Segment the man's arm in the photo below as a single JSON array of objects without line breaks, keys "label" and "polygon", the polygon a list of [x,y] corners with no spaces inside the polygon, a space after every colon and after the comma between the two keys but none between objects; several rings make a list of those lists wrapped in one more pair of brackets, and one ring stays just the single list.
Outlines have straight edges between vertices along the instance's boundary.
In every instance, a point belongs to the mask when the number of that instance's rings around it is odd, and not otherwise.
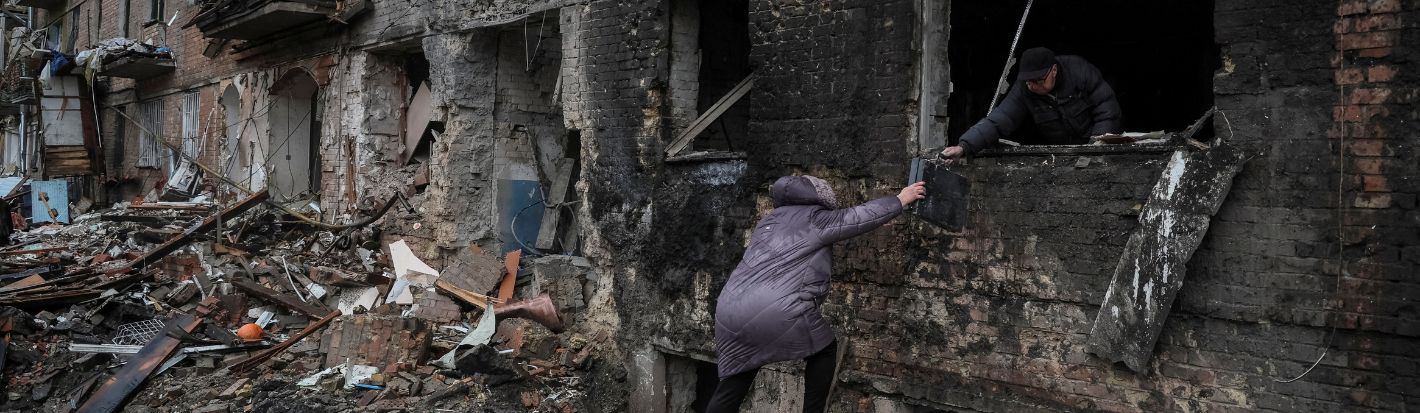
[{"label": "man's arm", "polygon": [[962,147],[966,155],[974,154],[980,150],[993,144],[1001,138],[1008,136],[1015,132],[1021,123],[1026,121],[1028,114],[1024,100],[1024,84],[1016,84],[1010,91],[999,106],[987,116],[973,126],[960,137],[958,146]]},{"label": "man's arm", "polygon": [[1121,110],[1111,86],[1104,80],[1102,74],[1094,65],[1086,63],[1088,72],[1086,76],[1090,99],[1095,105],[1092,112],[1092,125],[1088,136],[1095,136],[1107,134],[1118,133],[1122,131],[1121,118]]}]

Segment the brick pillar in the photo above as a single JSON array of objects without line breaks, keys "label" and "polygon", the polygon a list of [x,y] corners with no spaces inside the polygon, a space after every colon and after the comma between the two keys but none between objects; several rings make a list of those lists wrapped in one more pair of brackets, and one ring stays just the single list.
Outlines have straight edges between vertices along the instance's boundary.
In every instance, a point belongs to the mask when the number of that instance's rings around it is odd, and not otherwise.
[{"label": "brick pillar", "polygon": [[1405,235],[1396,234],[1390,213],[1415,209],[1416,197],[1411,180],[1416,166],[1402,157],[1405,148],[1414,143],[1404,129],[1405,105],[1416,96],[1416,88],[1400,80],[1412,53],[1400,43],[1404,29],[1401,0],[1344,0],[1339,3],[1334,29],[1336,54],[1331,62],[1339,92],[1333,111],[1333,125],[1327,136],[1344,148],[1341,204],[1343,228],[1340,237],[1346,246],[1364,246],[1361,255],[1349,254],[1343,259],[1350,265],[1340,286],[1339,313],[1332,322],[1343,328],[1389,329],[1380,324],[1368,296],[1377,283],[1388,278],[1387,271],[1400,269],[1398,244],[1404,244]]}]

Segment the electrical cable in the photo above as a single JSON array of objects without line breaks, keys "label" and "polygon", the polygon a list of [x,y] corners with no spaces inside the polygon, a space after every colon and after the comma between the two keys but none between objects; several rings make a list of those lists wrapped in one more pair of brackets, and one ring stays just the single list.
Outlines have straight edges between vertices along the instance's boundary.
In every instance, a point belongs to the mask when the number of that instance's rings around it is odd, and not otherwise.
[{"label": "electrical cable", "polygon": [[[1338,139],[1337,232],[1337,257],[1338,269],[1335,286],[1331,294],[1332,304],[1340,301],[1342,279],[1347,273],[1347,263],[1344,251],[1345,245],[1344,230],[1349,213],[1349,209],[1345,203],[1345,181],[1346,143],[1347,131],[1344,124]],[[1303,371],[1298,375],[1289,379],[1271,378],[1276,383],[1290,383],[1301,379],[1314,370],[1329,353],[1337,332],[1336,308],[1327,309],[1326,323],[1330,325],[1326,337],[1323,341],[1322,351],[1315,360]],[[1343,105],[1348,104],[1344,85],[1338,82],[1338,93]],[[1343,55],[1338,66],[1343,73],[1346,67],[1345,58]],[[1360,121],[1364,124],[1368,120],[1364,118]],[[1336,307],[1345,307],[1337,303]]]}]

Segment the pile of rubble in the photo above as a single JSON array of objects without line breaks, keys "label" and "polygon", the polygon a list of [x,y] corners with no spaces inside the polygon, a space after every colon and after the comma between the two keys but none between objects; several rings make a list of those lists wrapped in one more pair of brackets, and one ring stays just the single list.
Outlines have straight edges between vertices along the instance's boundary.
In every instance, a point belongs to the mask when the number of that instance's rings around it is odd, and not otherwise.
[{"label": "pile of rubble", "polygon": [[0,369],[5,385],[0,411],[94,412],[123,411],[193,412],[448,411],[584,411],[592,378],[598,371],[599,351],[608,346],[607,332],[582,321],[596,277],[585,259],[572,256],[544,256],[523,260],[519,249],[502,256],[473,247],[451,256],[442,272],[424,263],[403,240],[383,240],[377,225],[330,226],[293,219],[289,209],[272,207],[262,192],[225,206],[194,202],[136,202],[77,217],[70,225],[45,225],[12,234],[12,245],[0,250]]}]

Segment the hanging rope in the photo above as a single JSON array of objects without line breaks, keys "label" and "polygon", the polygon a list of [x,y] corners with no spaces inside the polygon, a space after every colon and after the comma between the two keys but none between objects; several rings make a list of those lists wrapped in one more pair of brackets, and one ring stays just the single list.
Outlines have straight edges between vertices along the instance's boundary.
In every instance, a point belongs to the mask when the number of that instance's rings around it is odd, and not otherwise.
[{"label": "hanging rope", "polygon": [[993,91],[993,97],[987,112],[989,114],[996,106],[1005,86],[1007,77],[1010,69],[1015,64],[1015,51],[1026,21],[1032,6],[1034,0],[1028,0],[1027,4],[1017,27],[1008,55],[1006,63],[999,78],[996,88]]}]

